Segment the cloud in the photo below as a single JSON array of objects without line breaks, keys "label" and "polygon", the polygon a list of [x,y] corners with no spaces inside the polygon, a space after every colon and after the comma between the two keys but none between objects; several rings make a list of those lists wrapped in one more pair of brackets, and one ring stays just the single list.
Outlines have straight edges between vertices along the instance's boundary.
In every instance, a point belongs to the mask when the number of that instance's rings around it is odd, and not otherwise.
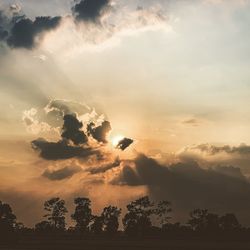
[{"label": "cloud", "polygon": [[13,4],[9,6],[9,8],[4,10],[0,10],[0,41],[4,41],[6,43],[12,48],[18,48],[33,49],[40,41],[44,32],[50,31],[58,27],[62,18],[59,16],[54,17],[46,16],[41,16],[37,17],[33,20],[32,20],[21,14],[21,8],[18,4]]},{"label": "cloud", "polygon": [[87,143],[88,139],[84,132],[81,130],[83,126],[83,123],[78,120],[75,113],[71,115],[69,114],[68,114],[64,116],[64,117],[63,131],[61,136],[65,139],[70,140],[76,145]]},{"label": "cloud", "polygon": [[66,179],[71,177],[75,174],[83,170],[82,169],[80,166],[67,166],[61,169],[55,169],[57,170],[51,169],[47,169],[43,172],[42,176],[48,178],[48,179],[53,181],[56,180],[61,180]]},{"label": "cloud", "polygon": [[83,21],[98,22],[102,15],[106,8],[107,9],[110,5],[109,6],[110,2],[109,0],[81,0],[80,2],[75,4],[72,9],[73,14],[77,21]]},{"label": "cloud", "polygon": [[53,160],[68,159],[76,157],[79,158],[86,158],[93,155],[100,156],[100,152],[89,147],[75,146],[70,145],[67,141],[61,140],[63,141],[54,142],[50,142],[42,138],[38,138],[40,139],[33,140],[31,143],[33,148],[40,151],[40,157],[41,157],[47,160]]},{"label": "cloud", "polygon": [[6,16],[4,15],[3,11],[0,10],[0,41],[2,41],[6,39],[9,33],[8,32],[5,28],[5,24],[7,20]]},{"label": "cloud", "polygon": [[185,151],[192,150],[196,150],[209,155],[215,155],[221,153],[231,154],[250,155],[250,146],[246,145],[247,144],[242,144],[238,146],[222,145],[224,146],[217,146],[209,144],[199,144],[201,145],[197,145],[189,147],[186,148]]},{"label": "cloud", "polygon": [[225,165],[233,165],[239,167],[243,172],[245,174],[249,176],[250,174],[249,162],[250,158],[250,146],[245,144],[240,144],[239,146],[221,145],[215,145],[207,143],[205,144],[193,145],[185,147],[177,153],[177,156],[180,160],[185,161],[195,160],[201,165],[206,167],[210,166]]},{"label": "cloud", "polygon": [[[102,159],[101,148],[100,144],[89,146],[87,137],[91,135],[96,141],[106,143],[107,141],[106,137],[111,129],[111,125],[108,121],[104,121],[100,126],[94,127],[94,123],[92,121],[90,124],[86,123],[87,131],[88,136],[85,133],[83,123],[79,118],[76,113],[71,113],[71,108],[66,106],[66,103],[56,102],[50,102],[50,104],[46,106],[44,110],[45,114],[55,115],[59,117],[63,116],[63,122],[61,136],[60,140],[56,141],[57,142],[45,140],[47,139],[39,138],[31,142],[33,148],[40,151],[40,156],[47,160],[56,160],[74,158],[74,157],[81,158],[87,158],[94,155],[100,160]],[[32,109],[24,112],[23,120],[30,129],[41,128],[45,123],[50,128],[46,122],[39,122],[35,119],[35,115],[38,113],[36,109]]]},{"label": "cloud", "polygon": [[107,138],[108,134],[111,130],[111,125],[109,121],[103,121],[101,125],[95,127],[95,125],[92,121],[87,127],[87,131],[88,135],[91,135],[94,139],[98,141],[98,142],[107,143]]},{"label": "cloud", "polygon": [[229,212],[236,213],[244,223],[250,223],[248,213],[250,206],[250,201],[248,197],[250,190],[250,184],[245,176],[239,173],[239,169],[203,169],[196,162],[180,163],[169,166],[161,165],[155,160],[144,155],[139,155],[134,161],[125,163],[120,173],[111,182],[112,184],[133,186],[144,185],[148,187],[148,192],[154,199],[159,200],[165,199],[172,201],[174,208],[176,217],[185,221],[188,212],[195,208],[207,208],[218,213]]},{"label": "cloud", "polygon": [[50,101],[45,107],[39,108],[32,108],[28,110],[24,110],[22,119],[25,125],[28,132],[35,134],[39,134],[44,132],[53,131],[59,133],[59,129],[64,122],[64,115],[74,115],[77,113],[81,121],[88,122],[90,118],[95,118],[99,115],[95,111],[90,109],[87,105],[81,103],[65,100],[56,99]]},{"label": "cloud", "polygon": [[121,161],[117,158],[114,162],[103,165],[96,167],[92,167],[86,170],[88,172],[91,174],[97,174],[104,173],[112,169],[116,168],[120,166]]},{"label": "cloud", "polygon": [[123,139],[119,141],[116,147],[117,148],[122,150],[123,151],[130,146],[133,142],[133,140],[129,138],[123,138]]},{"label": "cloud", "polygon": [[[138,2],[125,3],[118,0],[114,1],[106,0],[82,0],[75,3],[72,9],[72,13],[65,16],[38,16],[32,19],[20,14],[23,11],[15,5],[10,5],[11,15],[3,19],[0,15],[0,40],[4,41],[10,48],[19,48],[32,49],[39,47],[56,54],[55,49],[62,51],[70,43],[71,49],[75,50],[77,45],[88,49],[90,45],[94,46],[103,44],[115,36],[112,42],[116,41],[118,37],[125,35],[130,35],[135,32],[149,30],[161,27],[166,28],[166,24],[168,19],[162,3],[158,1],[154,4],[149,4],[145,3],[145,6],[138,7]],[[46,35],[51,31],[55,31],[50,33],[52,37]],[[72,38],[72,43],[68,41]],[[64,37],[61,36],[62,32]]]},{"label": "cloud", "polygon": [[62,18],[58,16],[56,17],[49,17],[43,16],[41,17],[36,17],[34,21],[28,18],[23,18],[20,20],[16,21],[10,31],[10,33],[7,39],[7,42],[10,47],[15,48],[22,48],[31,49],[35,47],[37,43],[41,38],[41,35],[43,32],[52,30],[59,26],[61,19]]},{"label": "cloud", "polygon": [[194,126],[198,126],[200,123],[200,121],[194,118],[190,119],[188,119],[183,121],[182,123],[185,124]]}]

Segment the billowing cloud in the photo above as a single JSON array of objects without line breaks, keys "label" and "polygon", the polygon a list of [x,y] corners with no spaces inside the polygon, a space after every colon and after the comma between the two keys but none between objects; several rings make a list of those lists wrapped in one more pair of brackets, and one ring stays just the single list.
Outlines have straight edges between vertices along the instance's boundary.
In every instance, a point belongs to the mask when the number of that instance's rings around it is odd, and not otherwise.
[{"label": "billowing cloud", "polygon": [[248,197],[250,190],[250,182],[241,174],[239,174],[239,169],[211,169],[206,169],[200,168],[198,164],[194,162],[184,163],[180,163],[169,166],[162,165],[153,159],[149,158],[144,155],[140,155],[133,161],[125,164],[120,174],[113,179],[112,183],[118,185],[125,185],[134,186],[143,185],[147,186],[149,194],[156,200],[161,200],[163,199],[170,200],[173,204],[176,216],[183,219],[187,215],[189,211],[195,208],[207,208],[219,213],[226,212],[233,212],[237,214],[244,223],[249,223],[249,219],[248,212],[250,208],[250,201]]},{"label": "billowing cloud", "polygon": [[77,21],[86,21],[97,22],[101,17],[104,11],[108,8],[110,1],[108,0],[81,0],[81,1],[75,4],[72,9],[73,14],[75,17]]},{"label": "billowing cloud", "polygon": [[21,9],[19,5],[13,4],[6,10],[0,10],[0,40],[4,41],[12,48],[22,48],[31,49],[35,47],[42,37],[43,33],[54,29],[59,26],[61,19],[60,15],[56,17],[44,16],[36,17],[34,21],[21,14]]},{"label": "billowing cloud", "polygon": [[107,143],[107,138],[108,134],[111,130],[111,125],[109,121],[103,121],[101,125],[97,126],[92,122],[87,126],[87,131],[88,135],[91,135],[94,139],[98,141],[98,142]]},{"label": "billowing cloud", "polygon": [[183,161],[187,161],[194,160],[198,162],[203,166],[208,167],[208,166],[225,165],[233,165],[241,168],[244,174],[250,175],[249,161],[250,159],[250,146],[245,144],[240,144],[239,146],[221,145],[215,145],[207,143],[203,144],[187,146],[181,150],[177,154],[178,158]]},{"label": "billowing cloud", "polygon": [[40,36],[43,32],[55,29],[60,23],[61,17],[50,17],[45,16],[41,17],[37,17],[33,22],[31,19],[27,18],[20,18],[22,19],[16,21],[10,31],[10,33],[7,39],[7,42],[10,47],[17,48],[23,48],[30,49],[34,48],[41,37]]},{"label": "billowing cloud", "polygon": [[70,140],[76,145],[87,143],[88,139],[84,132],[81,130],[83,126],[83,123],[78,120],[76,116],[76,114],[71,114],[73,115],[67,114],[69,115],[65,115],[64,118],[63,131],[61,136],[65,139]]},{"label": "billowing cloud", "polygon": [[79,166],[67,166],[60,169],[47,169],[43,172],[42,176],[47,178],[53,181],[66,179],[71,177],[75,174],[81,171],[83,169]]},{"label": "billowing cloud", "polygon": [[[37,16],[33,20],[20,13],[23,12],[12,4],[9,8],[11,15],[7,17],[0,9],[0,41],[4,41],[10,48],[20,48],[33,49],[41,45],[44,40],[50,43],[42,47],[51,52],[53,49],[53,44],[56,43],[57,48],[63,49],[61,47],[64,40],[59,33],[69,36],[67,39],[72,39],[75,43],[80,44],[85,47],[90,44],[94,45],[101,44],[118,34],[132,34],[134,31],[151,29],[162,25],[166,25],[167,18],[164,13],[163,8],[159,2],[152,4],[138,7],[138,2],[130,3],[125,3],[118,0],[114,1],[106,0],[81,0],[74,3],[71,14],[62,16]],[[43,39],[50,31],[55,31],[50,40]],[[55,30],[59,27],[58,32]],[[67,40],[67,44],[70,42]]]}]

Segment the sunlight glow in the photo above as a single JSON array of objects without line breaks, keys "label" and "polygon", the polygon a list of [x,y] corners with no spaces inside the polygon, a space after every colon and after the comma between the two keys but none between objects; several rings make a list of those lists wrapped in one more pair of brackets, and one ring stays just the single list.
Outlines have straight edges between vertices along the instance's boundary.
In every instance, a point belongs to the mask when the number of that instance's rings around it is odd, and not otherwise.
[{"label": "sunlight glow", "polygon": [[115,148],[117,146],[120,141],[125,137],[121,135],[117,135],[112,138],[111,139],[112,144]]}]

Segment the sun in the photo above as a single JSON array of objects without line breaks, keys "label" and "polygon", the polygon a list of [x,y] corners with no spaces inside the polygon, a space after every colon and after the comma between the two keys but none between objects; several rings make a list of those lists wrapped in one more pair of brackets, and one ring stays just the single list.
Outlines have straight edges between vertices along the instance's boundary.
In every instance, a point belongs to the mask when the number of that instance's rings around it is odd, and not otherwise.
[{"label": "sun", "polygon": [[116,135],[118,136],[114,136],[111,140],[113,146],[116,147],[120,141],[125,137],[121,135]]}]

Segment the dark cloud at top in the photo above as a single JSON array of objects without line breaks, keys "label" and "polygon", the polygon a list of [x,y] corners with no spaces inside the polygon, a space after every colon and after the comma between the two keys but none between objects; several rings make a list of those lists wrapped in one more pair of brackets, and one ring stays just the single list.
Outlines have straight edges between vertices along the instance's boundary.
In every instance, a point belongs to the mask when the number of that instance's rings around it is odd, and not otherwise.
[{"label": "dark cloud at top", "polygon": [[123,139],[119,141],[116,147],[117,148],[122,150],[123,151],[130,146],[133,142],[133,140],[129,138],[123,138]]},{"label": "dark cloud at top", "polygon": [[108,7],[110,1],[108,0],[81,0],[80,2],[75,4],[72,9],[73,14],[75,17],[77,21],[84,21],[97,22],[101,16],[106,7]]},{"label": "dark cloud at top", "polygon": [[0,10],[0,41],[1,41],[5,40],[8,36],[9,32],[6,29],[6,23],[8,23],[8,20],[3,11]]},{"label": "dark cloud at top", "polygon": [[20,14],[20,7],[16,5],[11,5],[8,10],[0,10],[0,41],[4,41],[12,48],[22,48],[31,49],[35,47],[39,41],[43,33],[55,29],[59,25],[62,18],[59,16],[54,17],[46,16],[42,16],[36,17],[33,21],[25,16]]},{"label": "dark cloud at top", "polygon": [[98,142],[107,143],[107,136],[108,134],[111,130],[111,125],[109,121],[105,121],[99,126],[95,127],[95,125],[92,121],[89,125],[88,123],[87,129],[88,135],[91,135],[94,139],[98,141]]},{"label": "dark cloud at top", "polygon": [[83,126],[82,122],[80,122],[77,118],[75,114],[70,115],[70,114],[64,116],[64,122],[63,127],[62,138],[64,138],[68,140],[70,140],[76,145],[87,143],[88,139],[84,132],[81,130]]},{"label": "dark cloud at top", "polygon": [[249,223],[249,217],[250,201],[249,197],[250,191],[250,184],[246,178],[239,172],[239,169],[204,169],[200,168],[198,164],[194,162],[174,164],[168,167],[160,164],[156,161],[143,155],[139,155],[132,164],[129,163],[124,166],[122,171],[119,176],[115,178],[112,182],[114,184],[135,186],[140,185],[146,185],[150,194],[154,199],[159,200],[166,199],[172,202],[178,218],[185,221],[189,211],[196,208],[204,208],[221,213],[226,212],[232,212],[237,214],[243,223]]},{"label": "dark cloud at top", "polygon": [[36,39],[38,39],[38,35],[46,31],[52,30],[56,28],[60,23],[61,17],[57,16],[58,17],[41,16],[43,17],[38,17],[33,21],[27,18],[22,18],[22,19],[15,22],[12,28],[8,37],[7,42],[10,47],[17,48],[22,48],[31,49],[35,47],[36,45]]}]

